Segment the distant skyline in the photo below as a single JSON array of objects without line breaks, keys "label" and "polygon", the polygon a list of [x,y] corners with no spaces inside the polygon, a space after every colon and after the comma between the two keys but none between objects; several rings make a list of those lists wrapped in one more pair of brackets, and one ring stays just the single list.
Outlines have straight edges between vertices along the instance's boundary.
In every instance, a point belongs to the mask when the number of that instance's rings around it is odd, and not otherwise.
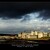
[{"label": "distant skyline", "polygon": [[47,3],[40,3],[34,2],[36,3],[32,2],[15,2],[13,3],[0,3],[0,33],[15,33],[13,32],[17,33],[29,30],[36,30],[40,31],[49,32],[50,30],[50,3],[45,2]]}]

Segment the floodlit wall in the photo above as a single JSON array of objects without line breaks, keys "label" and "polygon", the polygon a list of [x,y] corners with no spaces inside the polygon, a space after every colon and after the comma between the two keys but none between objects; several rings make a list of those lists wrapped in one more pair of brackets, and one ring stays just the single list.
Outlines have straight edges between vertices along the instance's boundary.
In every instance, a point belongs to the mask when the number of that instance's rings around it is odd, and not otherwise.
[{"label": "floodlit wall", "polygon": [[36,39],[38,37],[35,35],[31,35],[30,38]]},{"label": "floodlit wall", "polygon": [[38,35],[38,33],[39,32],[35,31],[35,35]]},{"label": "floodlit wall", "polygon": [[44,32],[43,35],[43,37],[47,37],[48,33]]},{"label": "floodlit wall", "polygon": [[38,33],[38,38],[42,38],[43,37],[43,33],[39,32],[41,33]]},{"label": "floodlit wall", "polygon": [[35,34],[32,30],[31,33],[31,35],[34,35]]},{"label": "floodlit wall", "polygon": [[49,36],[50,38],[50,34],[49,32]]},{"label": "floodlit wall", "polygon": [[19,32],[18,37],[20,38],[22,36]]}]

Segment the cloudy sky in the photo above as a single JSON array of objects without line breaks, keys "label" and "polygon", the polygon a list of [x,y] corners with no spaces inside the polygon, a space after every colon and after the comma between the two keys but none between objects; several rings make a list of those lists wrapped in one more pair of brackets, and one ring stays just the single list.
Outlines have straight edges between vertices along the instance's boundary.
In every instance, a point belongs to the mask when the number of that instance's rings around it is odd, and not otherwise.
[{"label": "cloudy sky", "polygon": [[46,31],[46,32],[50,31],[50,3],[43,3],[29,2],[17,2],[11,3],[13,2],[9,3],[8,2],[2,3],[4,2],[1,3],[0,1],[0,33],[12,33],[10,34],[14,33],[18,33],[24,31],[36,30],[41,31]]}]

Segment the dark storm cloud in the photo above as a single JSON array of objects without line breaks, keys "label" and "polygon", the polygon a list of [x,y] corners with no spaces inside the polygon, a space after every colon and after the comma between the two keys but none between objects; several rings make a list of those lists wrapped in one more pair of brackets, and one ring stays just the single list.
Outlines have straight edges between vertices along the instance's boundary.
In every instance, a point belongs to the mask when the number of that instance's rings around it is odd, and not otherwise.
[{"label": "dark storm cloud", "polygon": [[42,17],[43,21],[44,20],[50,19],[50,10],[44,10],[42,12],[41,10],[39,17],[38,15],[38,19],[40,17]]},{"label": "dark storm cloud", "polygon": [[[0,3],[0,17],[7,18],[5,17],[9,18],[21,18],[21,15],[24,15],[30,12],[31,12],[33,7],[32,8],[33,4],[34,3],[27,3],[21,2],[23,3],[18,2],[16,3]],[[17,16],[18,16],[19,17],[17,17]]]},{"label": "dark storm cloud", "polygon": [[30,16],[28,14],[23,16],[23,20],[20,21],[22,22],[30,20]]},{"label": "dark storm cloud", "polygon": [[[50,6],[49,8],[50,4],[49,3],[45,4],[47,3],[40,3],[28,2],[18,2],[14,3],[0,3],[0,17],[4,19],[11,18],[21,18],[21,16],[29,13],[39,11],[43,9],[47,9],[50,8]],[[48,7],[48,5],[49,5],[49,6]]]}]

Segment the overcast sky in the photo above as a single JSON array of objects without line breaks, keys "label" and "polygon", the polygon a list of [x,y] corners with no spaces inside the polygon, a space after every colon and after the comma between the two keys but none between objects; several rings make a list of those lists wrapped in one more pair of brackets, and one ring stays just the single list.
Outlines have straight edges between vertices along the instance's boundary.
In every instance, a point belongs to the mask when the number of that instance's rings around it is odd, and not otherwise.
[{"label": "overcast sky", "polygon": [[42,31],[46,31],[46,32],[50,31],[50,3],[37,3],[33,2],[35,3],[31,2],[18,2],[14,3],[0,3],[0,33],[12,33],[10,34],[15,33],[17,33],[29,30],[35,30]]}]

